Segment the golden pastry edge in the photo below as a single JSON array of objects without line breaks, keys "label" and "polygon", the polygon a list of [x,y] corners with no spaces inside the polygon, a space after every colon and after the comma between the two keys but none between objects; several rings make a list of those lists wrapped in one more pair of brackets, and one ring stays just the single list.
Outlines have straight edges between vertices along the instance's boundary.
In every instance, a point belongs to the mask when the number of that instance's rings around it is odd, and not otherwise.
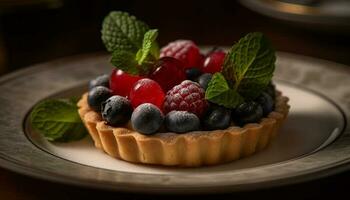
[{"label": "golden pastry edge", "polygon": [[247,124],[242,127],[232,126],[224,130],[204,131],[195,131],[183,134],[169,133],[159,133],[147,136],[141,134],[133,130],[129,123],[124,127],[111,127],[104,122],[100,114],[90,109],[87,102],[87,93],[84,94],[78,103],[78,111],[81,118],[94,142],[95,146],[113,157],[133,163],[139,163],[169,166],[196,167],[210,165],[215,165],[230,162],[251,155],[264,149],[272,140],[277,135],[278,131],[289,113],[288,97],[282,96],[282,92],[277,92],[276,99],[275,110],[258,123]]}]

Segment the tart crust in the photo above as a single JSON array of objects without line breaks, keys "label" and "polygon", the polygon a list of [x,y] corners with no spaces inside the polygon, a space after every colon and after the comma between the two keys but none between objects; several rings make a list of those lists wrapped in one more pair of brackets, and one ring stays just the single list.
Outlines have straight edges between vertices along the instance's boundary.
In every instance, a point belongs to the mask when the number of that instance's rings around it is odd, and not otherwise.
[{"label": "tart crust", "polygon": [[230,162],[251,155],[264,149],[276,135],[283,122],[287,116],[289,111],[288,98],[277,92],[275,110],[258,123],[247,124],[243,127],[239,127],[233,125],[224,130],[204,131],[194,131],[183,134],[179,134],[167,132],[146,136],[139,133],[132,129],[130,123],[123,127],[112,127],[106,124],[103,120],[100,114],[94,111],[88,106],[87,99],[87,93],[84,94],[78,103],[79,110],[79,114],[93,140],[96,147],[102,150],[112,157],[135,163],[153,164],[169,166],[195,167],[207,165],[213,165]]}]

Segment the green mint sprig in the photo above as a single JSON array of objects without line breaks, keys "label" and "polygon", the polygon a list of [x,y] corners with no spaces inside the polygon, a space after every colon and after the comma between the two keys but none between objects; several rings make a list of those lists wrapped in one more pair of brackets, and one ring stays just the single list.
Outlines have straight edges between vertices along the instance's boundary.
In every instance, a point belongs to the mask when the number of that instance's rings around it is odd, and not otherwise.
[{"label": "green mint sprig", "polygon": [[47,140],[51,141],[66,142],[71,141],[78,140],[86,136],[87,132],[81,120],[77,110],[76,101],[72,99],[68,100],[62,99],[54,99],[50,100],[46,100],[36,105],[32,111],[30,117],[32,127],[45,137]]},{"label": "green mint sprig", "polygon": [[254,33],[250,33],[241,39],[230,50],[226,56],[221,73],[214,75],[206,91],[206,99],[214,103],[230,108],[234,108],[245,99],[254,99],[266,88],[272,77],[275,67],[275,52],[269,43],[266,37],[261,33],[256,32]]},{"label": "green mint sprig", "polygon": [[101,31],[102,35],[102,40],[106,48],[110,52],[117,50],[121,50],[132,51],[136,52],[140,48],[141,48],[144,35],[149,29],[147,25],[143,21],[137,20],[135,16],[132,16],[125,12],[117,11],[111,11],[105,18],[103,22]]},{"label": "green mint sprig", "polygon": [[[159,57],[159,49],[158,45],[156,41],[158,35],[158,31],[157,29],[153,29],[148,31],[147,31],[144,36],[143,41],[142,48],[139,49],[136,55],[136,60],[137,60],[139,65],[142,65],[146,60],[151,59],[158,59]],[[152,56],[150,59],[149,56]]]},{"label": "green mint sprig", "polygon": [[156,39],[158,35],[158,30],[156,29],[149,30],[148,26],[143,22],[136,19],[136,17],[132,16],[127,13],[118,11],[113,11],[104,20],[102,28],[102,39],[108,51],[112,52],[112,56],[111,63],[119,69],[133,75],[146,74],[153,69],[153,64],[159,57],[159,48]]},{"label": "green mint sprig", "polygon": [[205,98],[212,102],[225,107],[230,108],[234,108],[238,105],[244,101],[244,100],[240,95],[239,93],[234,90],[230,88],[226,80],[222,74],[220,73],[215,73],[212,78],[208,85],[208,87],[205,94]]},{"label": "green mint sprig", "polygon": [[136,52],[129,51],[120,49],[121,50],[115,50],[112,54],[111,63],[115,66],[127,73],[135,75],[144,74],[148,74],[154,67],[153,63],[158,59],[159,55],[159,49],[156,40],[158,33],[157,29],[153,29],[146,32],[144,38],[142,47]]}]

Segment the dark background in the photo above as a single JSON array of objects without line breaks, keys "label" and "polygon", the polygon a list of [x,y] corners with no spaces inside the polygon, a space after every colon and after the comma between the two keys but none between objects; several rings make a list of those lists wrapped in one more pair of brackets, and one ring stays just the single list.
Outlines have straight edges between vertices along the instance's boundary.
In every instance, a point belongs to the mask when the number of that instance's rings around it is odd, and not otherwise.
[{"label": "dark background", "polygon": [[236,1],[223,0],[207,1],[188,1],[178,0],[168,1],[102,0],[98,1],[88,0],[0,0],[0,73],[4,73],[39,62],[43,62],[61,57],[90,52],[105,51],[100,38],[100,29],[103,18],[110,10],[120,10],[127,11],[141,19],[152,27],[160,29],[159,44],[164,45],[173,40],[181,38],[194,40],[199,45],[231,45],[246,33],[259,30],[268,36],[277,50],[291,52],[336,61],[341,63],[350,64],[350,37],[349,32],[336,31],[331,27],[320,27],[307,24],[298,24],[281,21],[260,15],[242,6]]},{"label": "dark background", "polygon": [[[231,45],[247,32],[258,31],[265,33],[270,39],[277,50],[291,52],[330,60],[350,65],[350,36],[348,31],[331,27],[306,24],[297,24],[278,20],[260,15],[242,6],[236,1],[223,0],[207,1],[160,1],[140,1],[104,0],[98,1],[82,0],[0,0],[0,74],[2,74],[37,63],[72,55],[100,51],[105,51],[100,38],[100,29],[103,18],[110,10],[120,10],[127,11],[146,22],[152,28],[160,29],[159,42],[162,46],[175,39],[190,39],[201,45]],[[13,173],[0,168],[0,199],[87,199],[92,197],[101,199],[105,198],[122,199],[155,199],[151,196],[143,195],[123,194],[70,186],[38,180]],[[213,199],[222,198],[226,199],[241,198],[257,199],[262,197],[284,199],[314,199],[322,197],[332,197],[347,193],[347,183],[350,178],[350,172],[346,172],[339,175],[305,183],[265,190],[215,196],[204,196]],[[172,199],[185,198],[176,196],[169,197],[159,196],[157,198]],[[191,198],[204,198],[196,196]]]}]

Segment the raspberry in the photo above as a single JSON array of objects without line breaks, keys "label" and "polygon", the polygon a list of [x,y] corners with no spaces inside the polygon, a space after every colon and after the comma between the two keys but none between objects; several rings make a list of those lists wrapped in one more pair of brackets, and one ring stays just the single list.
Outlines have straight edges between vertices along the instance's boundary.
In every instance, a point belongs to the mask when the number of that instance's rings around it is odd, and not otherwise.
[{"label": "raspberry", "polygon": [[174,58],[170,57],[163,57],[158,60],[156,64],[155,63],[156,68],[152,74],[151,73],[150,78],[158,82],[161,86],[164,91],[168,91],[169,90],[176,85],[180,83],[187,78],[184,71],[182,62]]},{"label": "raspberry", "polygon": [[161,52],[160,57],[164,57],[168,56],[169,57],[173,57],[179,60],[183,63],[184,67],[184,69],[195,67],[201,67],[197,65],[200,63],[200,62],[202,58],[199,49],[194,42],[193,42],[189,40],[177,40],[175,41],[170,43],[166,46],[161,49]]},{"label": "raspberry", "polygon": [[167,94],[165,97],[164,104],[163,108],[164,108],[165,113],[167,113],[174,110],[177,111],[187,111],[195,114],[199,117],[202,116],[206,109],[208,105],[208,104],[204,97],[205,97],[205,92],[198,83],[193,82],[193,81],[186,80],[181,83],[182,84],[177,85],[167,92]]},{"label": "raspberry", "polygon": [[144,103],[150,103],[156,106],[160,109],[161,109],[164,101],[164,97],[165,95],[161,87],[156,81],[146,78],[145,78],[136,82],[131,90],[129,95],[133,108],[135,108]]}]

